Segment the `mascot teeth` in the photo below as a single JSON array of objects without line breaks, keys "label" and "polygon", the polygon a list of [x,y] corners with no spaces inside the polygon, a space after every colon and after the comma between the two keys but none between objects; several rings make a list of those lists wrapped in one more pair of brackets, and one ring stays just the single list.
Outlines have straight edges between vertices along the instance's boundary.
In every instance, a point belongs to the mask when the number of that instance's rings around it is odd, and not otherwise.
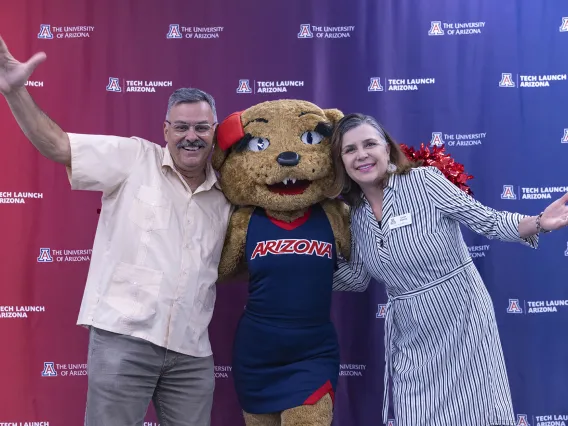
[{"label": "mascot teeth", "polygon": [[296,183],[296,179],[294,178],[286,178],[282,181],[286,186],[289,183],[295,184]]}]

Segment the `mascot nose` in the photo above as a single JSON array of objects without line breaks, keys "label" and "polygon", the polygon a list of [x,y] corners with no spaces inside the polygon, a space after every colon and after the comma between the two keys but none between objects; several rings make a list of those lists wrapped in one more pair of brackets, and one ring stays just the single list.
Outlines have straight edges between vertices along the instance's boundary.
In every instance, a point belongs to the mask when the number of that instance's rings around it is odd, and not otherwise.
[{"label": "mascot nose", "polygon": [[298,153],[294,152],[286,151],[288,152],[281,152],[277,158],[277,162],[282,166],[295,166],[299,163],[300,157]]}]

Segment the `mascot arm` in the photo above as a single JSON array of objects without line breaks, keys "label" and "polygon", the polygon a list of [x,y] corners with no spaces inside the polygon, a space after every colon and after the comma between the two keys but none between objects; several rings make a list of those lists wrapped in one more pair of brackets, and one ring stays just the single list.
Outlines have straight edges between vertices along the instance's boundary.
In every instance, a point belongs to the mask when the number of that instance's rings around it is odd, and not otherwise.
[{"label": "mascot arm", "polygon": [[371,276],[366,270],[361,260],[356,244],[352,245],[350,227],[349,221],[350,215],[349,207],[343,202],[339,200],[328,200],[323,203],[323,207],[328,217],[334,233],[338,254],[338,268],[334,274],[333,291],[347,291],[362,292],[366,290],[370,281]]},{"label": "mascot arm", "polygon": [[253,211],[253,207],[243,207],[238,209],[233,212],[230,219],[218,269],[219,282],[234,277],[238,274],[243,273],[244,267],[243,257],[245,251],[246,237],[249,221]]},{"label": "mascot arm", "polygon": [[338,255],[348,260],[350,257],[350,244],[351,236],[349,222],[349,208],[346,204],[339,200],[326,200],[322,205],[330,223],[334,234]]}]

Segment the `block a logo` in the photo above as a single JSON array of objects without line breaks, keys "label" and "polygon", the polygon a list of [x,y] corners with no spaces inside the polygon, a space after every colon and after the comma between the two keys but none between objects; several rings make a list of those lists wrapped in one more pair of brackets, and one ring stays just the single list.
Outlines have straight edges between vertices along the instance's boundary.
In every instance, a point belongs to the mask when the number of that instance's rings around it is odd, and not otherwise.
[{"label": "block a logo", "polygon": [[432,136],[430,143],[431,146],[436,146],[440,147],[444,145],[444,142],[442,138],[442,132],[434,132],[433,131]]},{"label": "block a logo", "polygon": [[442,28],[442,25],[441,21],[431,21],[431,27],[428,33],[429,36],[433,36],[444,35],[444,32]]},{"label": "block a logo", "polygon": [[562,140],[561,138],[561,143],[568,143],[568,128],[565,128],[564,130],[564,134]]},{"label": "block a logo", "polygon": [[562,23],[559,29],[560,32],[568,32],[568,17],[563,17],[562,19]]},{"label": "block a logo", "polygon": [[53,262],[53,257],[52,259],[50,248],[40,248],[40,252],[38,257],[37,258],[37,262],[42,263],[46,263]]},{"label": "block a logo", "polygon": [[376,318],[385,318],[386,314],[386,304],[378,304],[378,310],[376,314]]},{"label": "block a logo", "polygon": [[238,87],[236,90],[236,92],[241,94],[246,93],[252,93],[252,90],[250,86],[249,81],[248,79],[240,79],[239,82]]},{"label": "block a logo", "polygon": [[396,426],[396,423],[394,419],[388,419],[387,424],[387,426]]},{"label": "block a logo", "polygon": [[40,26],[40,30],[38,34],[38,39],[53,39],[53,35],[51,31],[50,26],[49,24],[41,24]]},{"label": "block a logo", "polygon": [[57,372],[55,369],[54,362],[44,362],[44,368],[41,374],[42,377],[53,377],[57,376]]},{"label": "block a logo", "polygon": [[520,307],[519,300],[517,299],[509,299],[509,304],[507,309],[507,313],[518,314],[522,314],[523,312],[522,308]]},{"label": "block a logo", "polygon": [[530,426],[528,419],[526,414],[518,414],[517,417],[516,425],[514,426]]},{"label": "block a logo", "polygon": [[179,24],[170,24],[169,26],[169,30],[166,36],[167,39],[179,39],[183,38],[179,26]]},{"label": "block a logo", "polygon": [[515,84],[513,80],[512,75],[511,73],[502,73],[502,75],[501,79],[499,83],[499,87],[515,87]]},{"label": "block a logo", "polygon": [[501,199],[516,200],[517,198],[514,189],[513,185],[503,185],[503,191],[501,195]]},{"label": "block a logo", "polygon": [[107,86],[106,87],[106,91],[115,92],[120,92],[122,91],[120,85],[119,79],[114,77],[109,77],[109,82]]},{"label": "block a logo", "polygon": [[313,38],[313,33],[312,33],[310,28],[310,24],[301,24],[300,29],[300,31],[297,36],[301,39],[312,38]]},{"label": "block a logo", "polygon": [[384,91],[384,89],[380,82],[380,77],[371,77],[370,80],[370,84],[368,88],[368,91],[371,92]]}]

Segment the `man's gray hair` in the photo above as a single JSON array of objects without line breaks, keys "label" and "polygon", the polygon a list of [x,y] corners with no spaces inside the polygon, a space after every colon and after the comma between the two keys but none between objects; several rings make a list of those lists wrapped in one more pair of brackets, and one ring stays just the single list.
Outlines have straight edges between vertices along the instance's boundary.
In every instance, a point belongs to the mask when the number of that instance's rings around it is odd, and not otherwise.
[{"label": "man's gray hair", "polygon": [[168,102],[168,106],[166,116],[166,120],[168,120],[170,111],[174,106],[179,104],[186,103],[207,102],[210,106],[213,112],[214,122],[217,122],[217,114],[216,110],[215,101],[213,97],[209,94],[199,89],[193,88],[181,88],[174,91],[171,95]]}]

